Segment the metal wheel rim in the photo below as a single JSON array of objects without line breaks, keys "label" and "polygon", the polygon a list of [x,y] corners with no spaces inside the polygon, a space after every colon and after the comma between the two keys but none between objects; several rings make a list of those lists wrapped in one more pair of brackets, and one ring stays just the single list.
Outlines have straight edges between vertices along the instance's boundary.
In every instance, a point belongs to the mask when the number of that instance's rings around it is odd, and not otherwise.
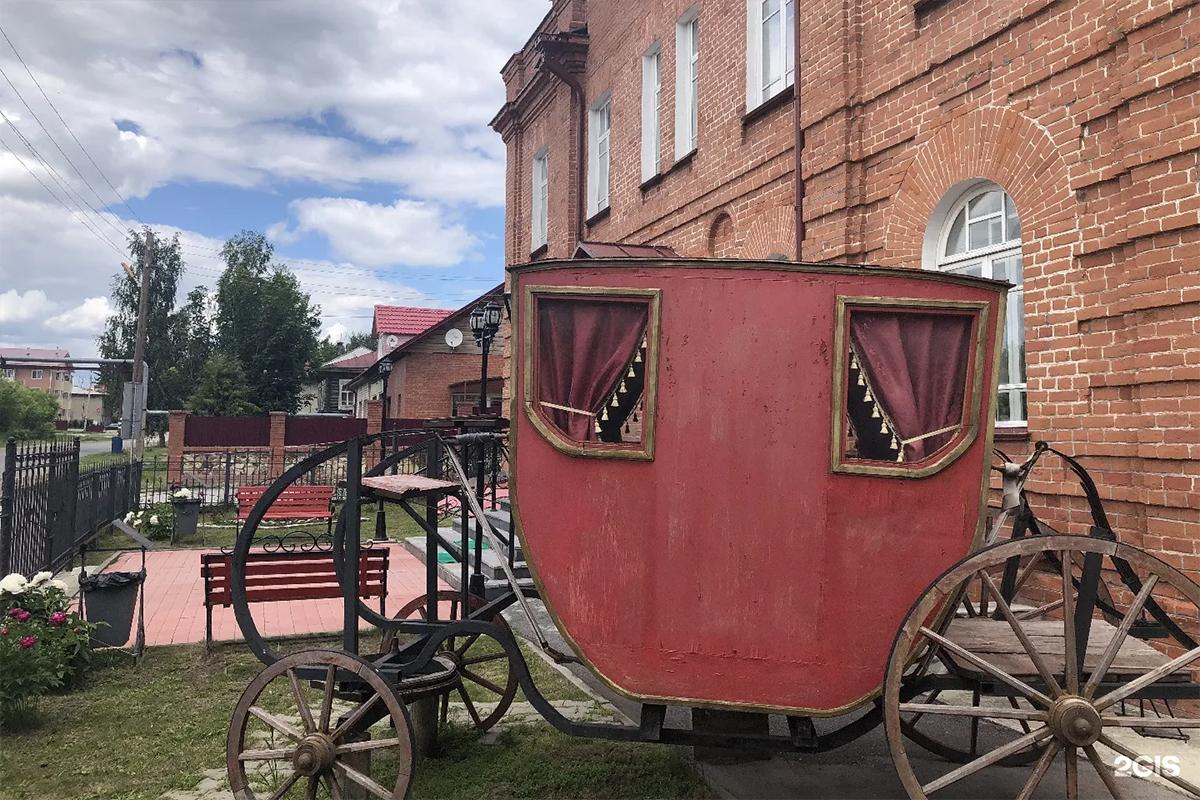
[{"label": "metal wheel rim", "polygon": [[[475,728],[480,732],[486,732],[500,720],[514,701],[518,685],[517,673],[509,667],[504,685],[495,684],[491,686],[481,683],[470,668],[474,665],[468,662],[465,673],[459,665],[456,679],[445,692],[439,694],[438,716],[440,724],[446,724],[450,697],[455,694],[461,699]],[[479,713],[470,699],[464,680],[498,696],[495,707],[486,715]],[[395,619],[404,619],[419,611],[422,619],[426,618],[427,599],[423,594],[408,602],[395,615]],[[453,590],[440,590],[438,594],[438,603],[451,602],[453,620],[461,619],[461,593]],[[471,636],[465,647],[456,647],[458,637],[448,637],[438,649],[439,654],[459,649],[465,653],[483,634]],[[487,660],[504,660],[507,664],[507,655],[497,639],[487,636],[497,643],[498,651]],[[396,634],[388,629],[383,636],[382,650],[387,653]],[[500,613],[487,621],[508,631],[509,625]],[[484,606],[485,601],[471,594],[469,603],[472,611]]]},{"label": "metal wheel rim", "polygon": [[[1200,609],[1200,587],[1174,568],[1140,550],[1116,542],[1077,536],[1034,537],[999,544],[972,555],[945,572],[916,602],[899,629],[890,654],[884,686],[885,724],[889,747],[895,767],[909,799],[924,800],[940,790],[957,784],[961,779],[995,764],[999,759],[988,760],[997,750],[923,785],[909,762],[902,729],[900,693],[905,675],[920,651],[911,646],[918,635],[932,642],[928,636],[919,632],[940,606],[954,598],[959,587],[988,568],[1002,564],[1010,558],[1038,552],[1097,553],[1103,557],[1123,559],[1153,577],[1149,584],[1162,580]],[[1128,757],[1137,757],[1133,751],[1103,734],[1110,718],[1106,717],[1097,740],[1088,746],[1064,744],[1048,720],[1062,704],[1067,688],[1087,695],[1092,682],[1078,686],[1083,670],[1077,667],[1074,685],[1064,676],[1063,696],[1050,696],[1055,705],[1046,711],[1047,721],[1026,736],[1019,737],[1010,744],[1043,734],[1034,740],[1042,753],[1017,798],[1023,799],[1033,795],[1061,750],[1064,754],[1067,798],[1078,799],[1079,760],[1093,768],[1113,799],[1123,796],[1114,778],[1097,754],[1094,744],[1098,742]],[[1086,702],[1109,708],[1121,692],[1121,688],[1102,696],[1088,697]],[[1199,798],[1200,788],[1178,777],[1163,778]],[[1181,667],[1200,659],[1200,646],[1171,662]],[[1181,727],[1200,728],[1200,720],[1176,720]],[[1065,669],[1069,674],[1073,658],[1065,657]],[[1135,685],[1141,678],[1126,681],[1121,687]],[[1065,635],[1067,653],[1073,640]],[[1064,604],[1064,620],[1072,605]],[[974,767],[948,783],[950,777]],[[1069,571],[1063,579],[1064,589],[1069,580]],[[1109,665],[1096,669],[1102,675]]]},{"label": "metal wheel rim", "polygon": [[[310,735],[328,733],[337,749],[330,766],[316,770],[316,775],[301,774],[295,764],[297,758],[292,755],[292,773],[271,796],[272,800],[285,796],[297,785],[307,790],[307,797],[316,797],[318,783],[336,800],[345,797],[350,786],[377,800],[404,800],[411,784],[413,765],[412,728],[407,711],[389,684],[382,679],[369,662],[348,653],[323,650],[301,652],[281,658],[259,672],[244,691],[233,713],[226,744],[227,770],[231,790],[236,800],[261,800],[252,788],[246,765],[255,761],[287,761],[282,758],[247,758],[247,754],[265,752],[246,748],[245,736],[250,719],[255,716],[290,740],[282,749],[295,751],[304,746],[304,740],[296,740],[295,733]],[[395,748],[399,755],[396,782],[390,789],[380,785],[343,762],[344,735],[354,728],[353,724],[339,726],[331,712],[337,674],[349,672],[366,684],[372,692],[349,716],[366,707],[362,714],[382,702],[394,733],[389,739],[375,740],[362,749]],[[284,678],[295,687],[297,667],[321,667],[335,680],[325,680],[321,707],[314,709],[309,706],[307,717],[302,710],[300,729],[282,720],[294,730],[290,733],[280,726],[278,716],[274,724],[260,716],[265,710],[254,705],[264,690],[277,679]],[[300,712],[300,701],[293,689],[292,702]]]}]

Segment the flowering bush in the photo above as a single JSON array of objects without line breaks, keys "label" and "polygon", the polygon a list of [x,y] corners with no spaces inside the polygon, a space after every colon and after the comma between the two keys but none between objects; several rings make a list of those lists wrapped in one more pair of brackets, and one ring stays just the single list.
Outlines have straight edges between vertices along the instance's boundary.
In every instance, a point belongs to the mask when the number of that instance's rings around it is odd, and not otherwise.
[{"label": "flowering bush", "polygon": [[129,512],[124,519],[125,523],[135,528],[152,540],[164,540],[170,538],[174,528],[174,510],[171,503],[159,503],[148,508],[134,512]]},{"label": "flowering bush", "polygon": [[76,679],[90,657],[89,636],[93,627],[81,619],[76,612],[70,610],[65,584],[53,578],[50,572],[39,572],[29,580],[18,574],[11,574],[0,580],[0,691],[0,718],[9,723],[17,722],[29,716],[36,706],[37,699],[46,692],[66,686]]},{"label": "flowering bush", "polygon": [[193,495],[190,489],[182,487],[172,493],[172,499],[175,501],[187,501],[193,499]]}]

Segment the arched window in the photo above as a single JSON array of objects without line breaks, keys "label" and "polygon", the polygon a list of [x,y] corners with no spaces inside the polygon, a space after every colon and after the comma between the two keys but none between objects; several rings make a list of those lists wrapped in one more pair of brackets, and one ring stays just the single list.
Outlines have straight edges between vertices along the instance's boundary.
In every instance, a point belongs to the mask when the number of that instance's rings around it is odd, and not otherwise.
[{"label": "arched window", "polygon": [[1009,293],[999,374],[999,391],[996,422],[998,426],[1024,426],[1027,422],[1027,404],[1021,244],[1021,226],[1016,207],[1011,198],[1000,186],[990,182],[975,182],[959,193],[951,193],[939,207],[941,213],[935,213],[926,246],[927,266],[954,273],[1009,281],[1013,286]]}]

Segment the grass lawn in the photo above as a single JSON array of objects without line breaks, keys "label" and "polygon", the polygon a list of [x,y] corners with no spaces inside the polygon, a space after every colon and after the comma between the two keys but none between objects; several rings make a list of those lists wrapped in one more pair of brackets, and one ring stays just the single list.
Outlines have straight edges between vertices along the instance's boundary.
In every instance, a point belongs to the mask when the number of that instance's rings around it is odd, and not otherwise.
[{"label": "grass lawn", "polygon": [[[193,789],[205,770],[222,767],[228,719],[236,700],[261,665],[241,646],[220,647],[207,657],[201,646],[149,648],[141,666],[119,654],[101,654],[81,689],[42,699],[42,724],[26,731],[5,731],[0,749],[0,797],[4,800],[150,800],[171,789]],[[491,744],[483,744],[468,730],[451,730],[443,736],[440,753],[417,764],[411,798],[493,798],[710,797],[710,793],[676,749],[646,744],[621,744],[565,737],[542,723],[511,728]],[[536,681],[552,699],[583,699],[582,693],[534,655],[529,660]],[[330,646],[329,642],[289,643],[289,649]]]}]

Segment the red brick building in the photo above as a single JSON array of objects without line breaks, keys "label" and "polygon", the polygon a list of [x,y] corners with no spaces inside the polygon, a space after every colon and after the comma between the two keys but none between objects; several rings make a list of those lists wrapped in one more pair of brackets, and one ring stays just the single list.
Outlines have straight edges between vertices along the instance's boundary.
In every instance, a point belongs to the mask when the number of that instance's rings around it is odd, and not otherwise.
[{"label": "red brick building", "polygon": [[[29,388],[40,390],[52,396],[58,405],[57,419],[66,420],[71,405],[73,369],[59,362],[70,357],[69,352],[56,349],[10,347],[0,349],[0,378],[13,380]],[[5,362],[5,358],[37,359],[46,358],[45,362],[33,361]]]},{"label": "red brick building", "polygon": [[[506,256],[510,263],[572,255],[581,241],[660,245],[689,257],[790,258],[940,269],[1012,280],[997,441],[1014,455],[1041,438],[1082,457],[1093,471],[1120,535],[1192,571],[1200,567],[1200,287],[1200,4],[1182,0],[1028,0],[986,3],[946,0],[661,0],[631,6],[616,0],[554,0],[544,21],[502,70],[508,98],[492,123],[508,147]],[[1049,521],[1083,533],[1087,510],[1077,489],[1057,466],[1029,486]]]}]

